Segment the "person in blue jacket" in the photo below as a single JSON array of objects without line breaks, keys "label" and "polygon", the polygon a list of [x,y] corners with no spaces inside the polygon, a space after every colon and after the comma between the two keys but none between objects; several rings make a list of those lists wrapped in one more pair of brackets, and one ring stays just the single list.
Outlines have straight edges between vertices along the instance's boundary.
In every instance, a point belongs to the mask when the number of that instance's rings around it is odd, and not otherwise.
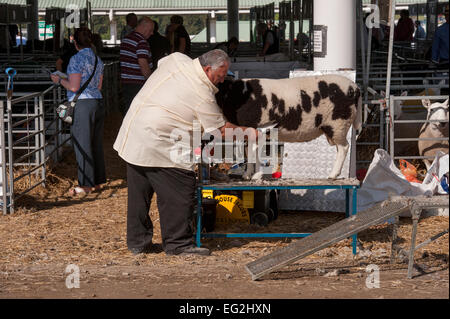
[{"label": "person in blue jacket", "polygon": [[445,18],[446,22],[442,25],[438,27],[434,35],[432,49],[432,61],[436,63],[448,63],[449,59],[449,26],[448,22],[449,18],[449,8],[450,7],[446,6],[444,14],[445,14]]}]

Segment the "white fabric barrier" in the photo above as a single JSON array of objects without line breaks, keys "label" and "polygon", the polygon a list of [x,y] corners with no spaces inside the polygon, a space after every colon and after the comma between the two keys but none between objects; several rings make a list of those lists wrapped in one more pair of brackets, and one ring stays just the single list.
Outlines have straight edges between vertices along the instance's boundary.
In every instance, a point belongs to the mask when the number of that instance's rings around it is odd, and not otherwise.
[{"label": "white fabric barrier", "polygon": [[[448,172],[449,166],[449,155],[441,152],[438,153],[423,182],[419,183],[409,182],[395,165],[389,154],[385,150],[379,149],[375,151],[373,160],[369,167],[365,178],[358,192],[357,199],[357,211],[363,211],[373,206],[378,203],[387,199],[391,196],[399,195],[404,196],[415,196],[422,195],[429,196],[441,194],[447,194],[440,185],[440,180],[444,174]],[[448,216],[448,208],[446,209],[438,209],[436,214]],[[429,210],[427,215],[436,215],[435,210]],[[412,215],[408,212],[401,216],[408,217]]]}]

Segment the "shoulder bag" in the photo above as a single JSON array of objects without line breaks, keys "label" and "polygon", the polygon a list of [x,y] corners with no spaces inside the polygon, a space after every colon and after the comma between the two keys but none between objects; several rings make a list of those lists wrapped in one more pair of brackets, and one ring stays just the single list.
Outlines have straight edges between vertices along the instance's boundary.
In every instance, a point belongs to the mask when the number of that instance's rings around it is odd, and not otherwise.
[{"label": "shoulder bag", "polygon": [[83,85],[79,90],[76,95],[72,101],[65,101],[58,106],[56,110],[57,113],[60,119],[65,122],[69,124],[73,124],[74,113],[74,109],[77,101],[79,97],[89,84],[93,77],[96,71],[96,70],[98,59],[97,54],[95,57],[95,63],[93,72],[89,78]]}]

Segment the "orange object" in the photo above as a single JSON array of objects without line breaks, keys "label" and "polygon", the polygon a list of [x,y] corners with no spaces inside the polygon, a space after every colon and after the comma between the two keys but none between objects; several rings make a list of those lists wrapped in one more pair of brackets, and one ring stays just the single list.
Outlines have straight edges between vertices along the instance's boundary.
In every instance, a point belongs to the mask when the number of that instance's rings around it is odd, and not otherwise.
[{"label": "orange object", "polygon": [[279,172],[274,172],[272,175],[273,178],[281,178],[282,174],[282,173],[278,171]]},{"label": "orange object", "polygon": [[422,183],[421,181],[417,179],[417,170],[415,166],[411,164],[407,161],[402,159],[399,160],[400,168],[400,169],[402,173],[409,182]]}]

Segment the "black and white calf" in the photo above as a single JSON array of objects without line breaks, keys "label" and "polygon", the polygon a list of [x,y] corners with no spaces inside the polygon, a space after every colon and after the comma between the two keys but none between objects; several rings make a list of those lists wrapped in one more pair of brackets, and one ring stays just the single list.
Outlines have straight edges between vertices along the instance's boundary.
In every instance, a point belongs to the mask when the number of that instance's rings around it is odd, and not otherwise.
[{"label": "black and white calf", "polygon": [[277,124],[279,141],[284,142],[308,142],[324,134],[330,145],[337,145],[337,157],[329,178],[334,179],[340,175],[349,147],[346,137],[351,124],[358,131],[361,127],[361,107],[362,103],[360,90],[356,84],[343,76],[335,75],[324,75],[287,79],[247,79],[231,81],[227,80],[220,84],[216,99],[228,121],[239,126],[247,126],[255,128],[270,124]]}]

